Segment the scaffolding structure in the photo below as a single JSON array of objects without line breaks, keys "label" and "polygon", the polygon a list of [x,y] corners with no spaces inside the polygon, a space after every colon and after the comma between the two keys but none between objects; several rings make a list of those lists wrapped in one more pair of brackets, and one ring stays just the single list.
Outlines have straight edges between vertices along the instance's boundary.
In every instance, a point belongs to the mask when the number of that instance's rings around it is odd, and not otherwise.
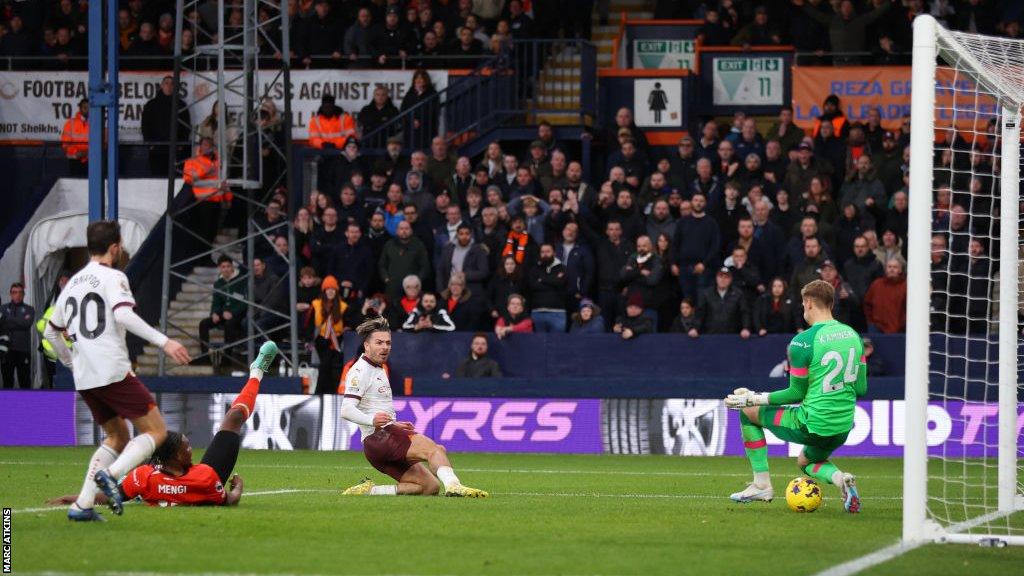
[{"label": "scaffolding structure", "polygon": [[[257,215],[262,214],[277,188],[288,185],[291,160],[291,109],[289,17],[286,2],[262,0],[176,0],[176,31],[173,80],[188,109],[184,122],[190,120],[190,142],[177,143],[178,123],[182,121],[178,98],[172,99],[171,132],[161,307],[161,329],[194,344],[200,342],[199,335],[182,328],[179,323],[180,310],[170,309],[178,287],[208,294],[230,295],[208,283],[195,281],[191,273],[198,266],[210,267],[221,254],[227,254],[247,279],[244,303],[247,307],[244,336],[212,346],[207,354],[218,357],[223,351],[245,348],[246,364],[252,361],[259,340],[274,338],[280,342],[287,333],[288,345],[282,347],[282,357],[293,375],[298,362],[298,320],[292,312],[297,293],[295,240],[293,222],[297,206],[290,193],[282,221],[266,225]],[[176,200],[175,180],[203,131],[214,140],[220,163],[217,178],[193,183],[204,188],[229,188],[234,196],[233,216],[244,209],[244,223],[238,226],[239,238],[221,245],[195,231],[196,207],[203,202],[190,193],[188,201]],[[270,309],[256,300],[252,267],[256,247],[282,234],[288,238],[288,272],[278,283],[286,283],[287,307],[283,310]],[[283,105],[279,126],[265,122],[260,109],[275,104],[274,94]],[[161,376],[174,373],[161,352],[157,369]],[[216,128],[202,127],[199,120],[213,114]],[[191,34],[194,48],[183,50],[183,34]],[[188,244],[189,250],[176,249],[174,243]],[[274,138],[274,129],[283,131],[283,138]],[[257,312],[263,313],[259,324],[254,318]]]}]

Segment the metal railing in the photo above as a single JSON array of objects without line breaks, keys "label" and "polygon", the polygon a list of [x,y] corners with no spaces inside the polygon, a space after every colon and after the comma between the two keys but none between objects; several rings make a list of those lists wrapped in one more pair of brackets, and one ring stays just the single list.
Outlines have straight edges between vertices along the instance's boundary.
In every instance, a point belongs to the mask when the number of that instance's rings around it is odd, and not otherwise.
[{"label": "metal railing", "polygon": [[[291,70],[313,69],[412,70],[419,68],[436,69],[472,69],[495,55],[487,53],[478,56],[454,55],[422,55],[410,54],[390,57],[382,64],[374,56],[363,56],[352,59],[346,56],[336,59],[328,55],[310,56],[310,63],[306,65],[303,58],[294,55],[291,60]],[[0,59],[0,70],[9,71],[87,71],[88,58],[84,56],[20,56],[2,55]],[[173,70],[173,56],[129,56],[121,55],[119,61],[121,70]],[[281,57],[274,55],[265,55],[258,58],[261,69],[269,70],[281,67]],[[216,69],[217,57],[212,55],[195,55],[198,69]]]}]

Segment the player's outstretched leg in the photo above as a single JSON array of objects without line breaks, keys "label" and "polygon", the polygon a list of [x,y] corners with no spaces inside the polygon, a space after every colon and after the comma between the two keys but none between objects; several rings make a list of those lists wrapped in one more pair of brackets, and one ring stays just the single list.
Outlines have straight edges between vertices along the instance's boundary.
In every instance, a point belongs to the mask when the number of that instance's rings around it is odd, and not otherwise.
[{"label": "player's outstretched leg", "polygon": [[759,407],[747,407],[740,412],[741,429],[745,452],[753,470],[753,481],[742,491],[731,494],[730,498],[734,501],[743,503],[755,501],[765,501],[770,502],[773,498],[773,491],[770,479],[766,442],[764,432],[759,419]]},{"label": "player's outstretched leg", "polygon": [[456,475],[450,464],[445,448],[423,435],[418,434],[412,438],[408,454],[409,460],[417,460],[426,463],[432,473],[439,478],[444,487],[444,495],[450,497],[486,498],[490,495],[485,491],[463,485]]},{"label": "player's outstretched leg", "polygon": [[123,448],[128,436],[128,430],[125,421],[118,417],[113,417],[102,424],[107,438],[96,450],[90,460],[79,495],[68,511],[68,519],[72,521],[104,521],[103,516],[94,510],[97,487],[95,481],[95,476],[97,472],[110,466],[119,457],[119,448]]}]

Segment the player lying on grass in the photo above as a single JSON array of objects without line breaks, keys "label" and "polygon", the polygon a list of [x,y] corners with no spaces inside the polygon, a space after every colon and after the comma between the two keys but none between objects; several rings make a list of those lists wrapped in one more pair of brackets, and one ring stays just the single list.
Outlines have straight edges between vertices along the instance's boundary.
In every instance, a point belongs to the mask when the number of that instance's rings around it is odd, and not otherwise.
[{"label": "player lying on grass", "polygon": [[825,281],[815,279],[801,290],[804,317],[810,328],[796,335],[789,344],[790,384],[787,389],[770,393],[756,393],[741,387],[725,399],[727,407],[741,410],[740,418],[745,450],[754,472],[753,482],[744,490],[730,495],[731,499],[738,502],[771,501],[773,497],[764,430],[769,430],[781,439],[805,445],[796,462],[803,472],[821,482],[835,484],[842,492],[845,510],[852,513],[860,512],[860,501],[853,474],[841,472],[828,458],[831,453],[844,444],[853,424],[856,399],[865,394],[867,386],[862,340],[854,329],[833,319],[834,287]]},{"label": "player lying on grass", "polygon": [[[200,464],[192,465],[192,448],[186,435],[176,432],[168,432],[167,438],[154,454],[154,464],[142,465],[130,471],[117,487],[122,499],[137,498],[151,505],[169,506],[178,505],[237,505],[241,499],[243,488],[242,478],[232,474],[241,444],[240,431],[253,411],[263,373],[270,367],[278,351],[276,344],[269,340],[263,344],[256,359],[250,367],[250,378],[223,418],[220,429],[214,437]],[[68,495],[49,501],[50,504],[68,504],[75,502],[76,496]],[[103,504],[108,499],[104,494],[97,494],[97,502]],[[226,483],[230,490],[224,491]]]},{"label": "player lying on grass", "polygon": [[386,320],[378,316],[367,320],[357,327],[357,334],[363,339],[364,353],[348,370],[345,376],[345,391],[341,413],[343,418],[361,426],[364,455],[373,467],[395,479],[399,484],[377,486],[369,479],[344,491],[344,495],[436,495],[443,489],[444,496],[481,498],[489,496],[487,492],[462,485],[452,468],[444,448],[425,436],[416,432],[411,423],[397,421],[392,401],[392,393],[386,365],[391,349],[391,337],[390,328]]}]

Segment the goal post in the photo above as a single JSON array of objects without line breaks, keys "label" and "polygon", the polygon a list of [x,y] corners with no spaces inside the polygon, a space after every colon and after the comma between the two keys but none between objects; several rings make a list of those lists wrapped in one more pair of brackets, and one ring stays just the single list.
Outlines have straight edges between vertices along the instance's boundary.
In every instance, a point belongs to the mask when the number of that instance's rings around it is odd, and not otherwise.
[{"label": "goal post", "polygon": [[[1022,255],[1019,212],[1021,107],[1024,102],[1024,42],[945,30],[930,16],[919,16],[914,23],[909,181],[908,268],[906,363],[903,541],[982,542],[1024,545],[1024,489],[1020,483],[1022,447],[1018,434],[1020,329],[1017,312],[1022,309],[1018,265]],[[944,418],[945,429],[936,424],[938,438],[930,438],[932,417]]]}]

